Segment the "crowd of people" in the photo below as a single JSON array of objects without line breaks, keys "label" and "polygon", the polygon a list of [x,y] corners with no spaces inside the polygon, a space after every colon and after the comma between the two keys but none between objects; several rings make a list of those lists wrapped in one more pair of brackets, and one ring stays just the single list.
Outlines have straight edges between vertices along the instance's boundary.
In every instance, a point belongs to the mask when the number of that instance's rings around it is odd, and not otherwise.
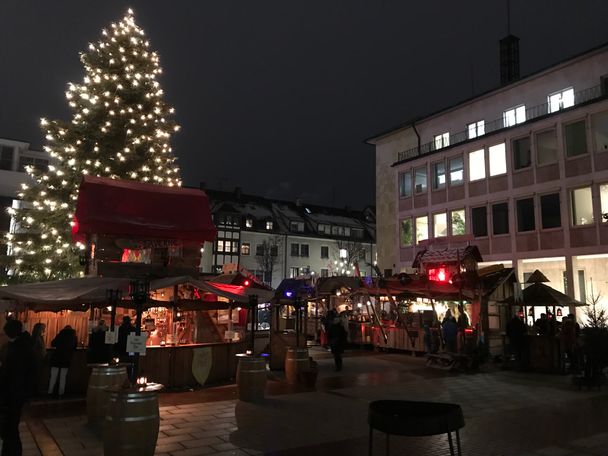
[{"label": "crowd of people", "polygon": [[[48,360],[50,370],[47,394],[61,396],[65,395],[68,372],[79,341],[75,331],[70,325],[65,326],[53,339],[50,344],[53,349],[48,357],[44,336],[46,328],[43,323],[37,323],[33,326],[31,334],[25,330],[21,321],[9,317],[4,327],[4,332],[8,339],[7,343],[0,348],[0,412],[3,416],[0,430],[3,456],[22,455],[22,448],[18,428],[23,407],[29,398],[38,393],[38,384],[45,371],[45,364]],[[107,363],[114,355],[122,361],[131,361],[127,350],[127,339],[129,334],[136,331],[130,318],[126,315],[118,331],[118,342],[114,345],[106,344],[105,335],[108,328],[103,320],[99,321],[90,334],[87,358],[88,363]]]}]

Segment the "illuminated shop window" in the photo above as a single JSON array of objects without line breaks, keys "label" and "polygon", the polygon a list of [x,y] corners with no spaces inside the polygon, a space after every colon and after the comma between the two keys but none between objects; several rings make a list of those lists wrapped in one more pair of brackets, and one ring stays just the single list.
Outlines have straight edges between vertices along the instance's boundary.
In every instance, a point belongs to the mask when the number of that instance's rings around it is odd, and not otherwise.
[{"label": "illuminated shop window", "polygon": [[485,162],[485,152],[482,148],[481,150],[474,151],[469,153],[469,180],[473,181],[482,179],[486,177]]}]

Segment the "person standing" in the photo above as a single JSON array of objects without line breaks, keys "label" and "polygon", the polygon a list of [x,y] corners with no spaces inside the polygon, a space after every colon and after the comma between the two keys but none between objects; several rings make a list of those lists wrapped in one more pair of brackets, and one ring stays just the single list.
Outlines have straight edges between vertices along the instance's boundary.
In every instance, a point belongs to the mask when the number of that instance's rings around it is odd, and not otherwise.
[{"label": "person standing", "polygon": [[8,319],[3,329],[9,339],[5,359],[0,369],[0,396],[5,415],[1,431],[2,443],[2,456],[17,456],[22,454],[22,446],[19,431],[19,424],[23,407],[34,390],[36,371],[32,340],[29,334],[23,331],[22,323],[18,320]]},{"label": "person standing", "polygon": [[97,326],[94,327],[89,337],[89,344],[87,356],[88,363],[96,364],[99,363],[109,363],[110,355],[108,347],[105,342],[105,337],[107,329],[104,320],[100,320]]},{"label": "person standing", "polygon": [[135,327],[132,325],[130,316],[124,316],[123,321],[118,330],[118,338],[117,342],[114,347],[115,353],[119,358],[121,362],[130,362],[131,359],[126,349],[128,336],[130,333],[135,332]]},{"label": "person standing", "polygon": [[50,364],[51,366],[51,372],[48,390],[49,395],[53,394],[59,376],[59,385],[58,394],[60,398],[64,395],[68,371],[72,360],[73,354],[77,347],[77,338],[75,330],[67,324],[57,335],[53,340],[51,344],[55,349],[51,356]]},{"label": "person standing", "polygon": [[457,342],[458,326],[456,320],[448,309],[444,318],[441,326],[442,326],[443,335],[445,343],[445,347],[447,352],[456,353],[457,347]]},{"label": "person standing", "polygon": [[527,357],[525,353],[527,326],[518,315],[514,315],[512,319],[507,324],[506,329],[506,333],[509,339],[509,343],[511,355],[515,357],[516,362],[518,363],[520,368],[526,368],[525,367]]},{"label": "person standing", "polygon": [[46,359],[46,346],[44,337],[46,325],[40,322],[35,324],[32,330],[32,337],[33,350],[35,361],[35,392],[44,391],[44,386],[40,384],[43,379],[42,373],[44,372],[44,366]]},{"label": "person standing", "polygon": [[334,310],[330,310],[327,317],[328,325],[328,339],[331,351],[334,357],[336,371],[341,371],[343,363],[342,357],[347,339],[347,334],[343,324],[340,318]]}]

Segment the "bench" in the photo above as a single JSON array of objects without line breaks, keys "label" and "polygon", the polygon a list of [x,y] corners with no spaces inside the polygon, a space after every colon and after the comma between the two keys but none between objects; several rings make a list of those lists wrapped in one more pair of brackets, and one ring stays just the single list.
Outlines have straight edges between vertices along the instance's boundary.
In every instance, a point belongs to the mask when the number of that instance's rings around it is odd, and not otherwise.
[{"label": "bench", "polygon": [[372,456],[373,429],[386,433],[386,454],[389,454],[389,435],[408,436],[429,436],[447,433],[451,456],[455,456],[451,432],[455,432],[458,455],[461,456],[461,451],[459,431],[465,424],[461,407],[456,404],[446,403],[394,400],[378,400],[370,403],[368,411],[369,437],[368,454]]}]

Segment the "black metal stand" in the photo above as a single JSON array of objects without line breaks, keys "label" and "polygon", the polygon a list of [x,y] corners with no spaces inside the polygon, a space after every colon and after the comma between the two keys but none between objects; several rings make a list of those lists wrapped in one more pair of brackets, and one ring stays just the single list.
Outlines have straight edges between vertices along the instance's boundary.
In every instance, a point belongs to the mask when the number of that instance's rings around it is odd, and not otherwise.
[{"label": "black metal stand", "polygon": [[251,332],[250,353],[253,357],[255,353],[255,335],[257,324],[257,315],[258,299],[257,295],[249,295],[249,303],[251,315]]},{"label": "black metal stand", "polygon": [[[131,296],[136,309],[136,317],[135,332],[136,336],[141,336],[141,325],[143,309],[144,305],[147,301],[149,296],[149,281],[146,279],[131,282]],[[131,381],[134,385],[139,375],[140,353],[136,351],[134,358],[134,363],[131,377]]]}]

